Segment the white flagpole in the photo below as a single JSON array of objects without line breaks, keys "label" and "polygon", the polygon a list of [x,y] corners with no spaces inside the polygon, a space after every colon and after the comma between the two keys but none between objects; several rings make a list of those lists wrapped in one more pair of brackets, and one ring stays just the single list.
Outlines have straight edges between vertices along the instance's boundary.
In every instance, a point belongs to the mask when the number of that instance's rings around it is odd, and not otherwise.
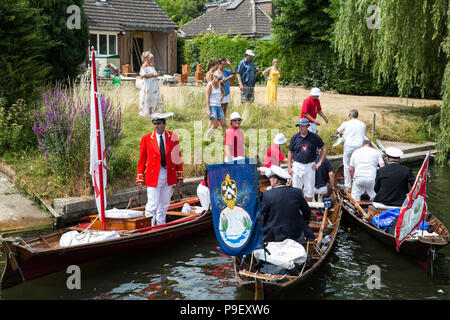
[{"label": "white flagpole", "polygon": [[[92,72],[92,84],[94,98],[95,108],[95,124],[97,148],[98,172],[99,179],[100,203],[100,214],[101,220],[102,230],[106,230],[105,217],[105,198],[104,196],[105,192],[104,188],[103,169],[105,163],[105,159],[103,159],[102,144],[101,134],[103,134],[100,129],[99,112],[98,98],[98,94],[96,76],[95,56],[95,52],[93,48],[91,49],[92,57],[92,66],[91,64]],[[94,170],[93,180],[96,179]],[[91,113],[91,117],[93,116]],[[96,193],[96,197],[98,196]]]}]

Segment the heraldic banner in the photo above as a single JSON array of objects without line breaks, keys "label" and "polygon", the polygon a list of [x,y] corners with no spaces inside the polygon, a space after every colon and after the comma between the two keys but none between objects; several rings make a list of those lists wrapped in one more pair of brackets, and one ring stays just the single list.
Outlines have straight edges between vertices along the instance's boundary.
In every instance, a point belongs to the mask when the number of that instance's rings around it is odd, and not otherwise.
[{"label": "heraldic banner", "polygon": [[430,153],[428,152],[423,163],[421,168],[418,173],[414,184],[411,190],[407,196],[401,208],[396,227],[395,237],[396,241],[396,250],[399,251],[399,248],[402,243],[412,231],[416,230],[424,219],[427,211],[426,197],[427,179],[428,175],[429,157]]},{"label": "heraldic banner", "polygon": [[256,164],[250,164],[250,159],[245,159],[245,164],[243,160],[237,160],[232,162],[210,165],[207,166],[208,177],[214,228],[220,247],[220,251],[225,254],[233,256],[239,256],[249,254],[260,247],[262,238],[262,230],[260,222],[260,206],[259,191],[257,177]]}]

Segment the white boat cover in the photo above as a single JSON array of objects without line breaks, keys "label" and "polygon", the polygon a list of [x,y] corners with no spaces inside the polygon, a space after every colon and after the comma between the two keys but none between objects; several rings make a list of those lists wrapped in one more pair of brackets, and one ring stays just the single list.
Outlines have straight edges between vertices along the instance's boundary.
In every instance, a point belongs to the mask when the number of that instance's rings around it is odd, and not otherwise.
[{"label": "white boat cover", "polygon": [[130,210],[124,209],[120,209],[112,208],[114,209],[106,210],[105,213],[105,217],[108,218],[117,218],[128,219],[132,219],[140,217],[143,217],[144,213],[143,211]]},{"label": "white boat cover", "polygon": [[121,236],[115,231],[94,231],[89,230],[84,233],[80,233],[77,231],[70,231],[63,234],[60,239],[60,247],[66,247],[76,245],[90,243],[118,238]]},{"label": "white boat cover", "polygon": [[299,243],[291,239],[287,239],[281,242],[269,242],[266,247],[270,254],[267,251],[264,255],[264,249],[258,249],[252,252],[257,259],[262,260],[268,259],[266,261],[272,264],[289,270],[290,269],[294,268],[295,264],[302,264],[306,261],[307,255],[306,251],[303,246]]}]

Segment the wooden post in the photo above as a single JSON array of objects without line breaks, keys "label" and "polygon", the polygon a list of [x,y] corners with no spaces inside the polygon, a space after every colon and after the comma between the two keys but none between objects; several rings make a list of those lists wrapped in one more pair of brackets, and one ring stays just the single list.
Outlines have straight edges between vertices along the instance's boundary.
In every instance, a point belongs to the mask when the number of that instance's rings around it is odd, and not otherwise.
[{"label": "wooden post", "polygon": [[375,136],[375,125],[376,115],[374,112],[373,116],[372,131],[372,138],[376,137]]}]

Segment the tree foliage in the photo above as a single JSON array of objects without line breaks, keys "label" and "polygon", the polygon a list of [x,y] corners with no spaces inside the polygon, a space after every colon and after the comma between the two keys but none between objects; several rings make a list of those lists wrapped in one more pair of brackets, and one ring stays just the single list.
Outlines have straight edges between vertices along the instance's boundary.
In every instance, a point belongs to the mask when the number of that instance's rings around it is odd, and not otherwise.
[{"label": "tree foliage", "polygon": [[[416,86],[420,88],[423,96],[427,90],[438,89],[442,94],[444,99],[441,111],[448,113],[448,73],[444,80],[444,72],[448,63],[448,57],[443,50],[448,50],[448,16],[449,4],[448,0],[408,0],[400,1],[380,0],[376,1],[376,8],[373,0],[342,0],[334,31],[334,44],[342,59],[349,65],[353,65],[359,58],[364,65],[371,65],[372,71],[380,78],[395,79],[399,88],[399,95],[408,96]],[[450,143],[448,132],[448,116],[442,116],[441,121],[443,136],[447,132],[446,138],[441,136],[440,150],[444,152],[444,146]]]},{"label": "tree foliage", "polygon": [[0,0],[0,69],[2,73],[0,80],[0,150],[4,151],[9,149],[22,148],[26,137],[31,137],[31,117],[29,113],[31,106],[39,94],[38,88],[45,83],[51,68],[45,61],[44,56],[46,49],[53,44],[41,31],[44,23],[37,9],[31,7],[28,0]]},{"label": "tree foliage", "polygon": [[181,26],[204,13],[206,9],[204,4],[212,1],[202,0],[156,0],[157,3],[163,10],[174,22]]},{"label": "tree foliage", "polygon": [[272,0],[277,8],[277,15],[273,18],[272,23],[273,31],[279,43],[285,48],[289,48],[304,44],[318,43],[327,40],[331,30],[331,26],[333,21],[328,12],[330,8],[330,0]]},{"label": "tree foliage", "polygon": [[[63,80],[72,79],[78,75],[79,71],[79,65],[85,61],[88,50],[89,40],[89,34],[88,21],[83,9],[84,0],[31,0],[31,5],[37,8],[41,9],[40,14],[45,24],[43,31],[48,37],[59,44],[48,48],[45,52],[45,59],[48,64],[52,66],[51,77],[56,80]],[[81,25],[72,29],[68,27],[68,20],[76,12],[67,9],[71,6],[76,6],[80,11],[79,19]]]}]

